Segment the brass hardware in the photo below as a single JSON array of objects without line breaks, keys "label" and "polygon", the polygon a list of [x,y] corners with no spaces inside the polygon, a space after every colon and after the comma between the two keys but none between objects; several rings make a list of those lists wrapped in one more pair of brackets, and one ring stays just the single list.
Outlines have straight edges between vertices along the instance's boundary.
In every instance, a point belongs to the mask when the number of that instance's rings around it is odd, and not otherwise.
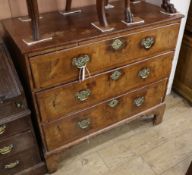
[{"label": "brass hardware", "polygon": [[111,75],[111,77],[110,75],[111,79],[116,81],[117,80],[121,77],[122,73],[121,71],[117,70],[118,71],[114,71]]},{"label": "brass hardware", "polygon": [[138,76],[142,79],[147,79],[149,77],[150,73],[151,73],[150,68],[144,68],[140,70],[138,74]]},{"label": "brass hardware", "polygon": [[134,102],[135,106],[139,107],[142,106],[145,101],[145,97],[139,97],[135,99]]},{"label": "brass hardware", "polygon": [[143,39],[142,38],[141,44],[146,50],[150,49],[155,43],[155,38],[153,37],[147,37]]},{"label": "brass hardware", "polygon": [[15,103],[17,108],[24,108],[24,106],[22,102],[17,102]]},{"label": "brass hardware", "polygon": [[3,148],[0,148],[0,154],[3,155],[8,154],[12,151],[13,147],[13,144],[10,145]]},{"label": "brass hardware", "polygon": [[86,119],[84,120],[83,120],[79,122],[78,121],[78,125],[81,129],[85,129],[89,128],[89,127],[91,123],[90,119]]},{"label": "brass hardware", "polygon": [[109,107],[114,108],[119,104],[119,101],[116,99],[112,99],[114,100],[111,100],[108,104]]},{"label": "brass hardware", "polygon": [[88,55],[82,55],[76,58],[73,58],[72,64],[78,68],[80,69],[86,66],[87,64],[90,60],[90,56]]},{"label": "brass hardware", "polygon": [[83,101],[87,100],[90,95],[91,95],[91,91],[88,89],[84,90],[83,90],[79,92],[77,92],[75,96],[76,96],[76,97],[79,101]]},{"label": "brass hardware", "polygon": [[111,45],[114,50],[116,51],[121,50],[124,46],[124,42],[123,41],[119,39],[115,39],[112,44],[113,45]]},{"label": "brass hardware", "polygon": [[1,127],[0,125],[0,135],[1,135],[5,132],[6,128],[6,125],[2,125]]},{"label": "brass hardware", "polygon": [[6,165],[3,167],[6,169],[13,169],[14,168],[18,165],[19,165],[20,162],[18,160],[14,162]]}]

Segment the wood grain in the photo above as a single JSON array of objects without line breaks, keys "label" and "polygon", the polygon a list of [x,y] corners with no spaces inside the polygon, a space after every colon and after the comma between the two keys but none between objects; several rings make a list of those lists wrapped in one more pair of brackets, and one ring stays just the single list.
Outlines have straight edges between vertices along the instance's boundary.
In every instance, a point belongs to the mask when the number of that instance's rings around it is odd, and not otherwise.
[{"label": "wood grain", "polygon": [[[116,107],[112,108],[108,106],[109,101],[103,104],[99,105],[95,107],[67,118],[62,119],[62,120],[52,124],[43,126],[47,145],[47,149],[50,151],[59,147],[63,145],[71,142],[79,138],[90,134],[122,120],[133,115],[148,109],[162,102],[162,98],[163,98],[167,83],[167,79],[162,81],[141,89],[136,90],[116,99],[120,102]],[[82,129],[78,126],[78,122],[90,119],[90,124],[88,128]],[[139,97],[144,97],[145,101],[140,107],[136,107],[133,101]]]},{"label": "wood grain", "polygon": [[[117,38],[95,43],[75,48],[69,50],[65,50],[31,58],[30,60],[34,82],[34,89],[42,89],[47,87],[54,86],[59,84],[77,80],[79,79],[79,69],[73,65],[73,59],[82,56],[87,55],[90,57],[90,61],[87,63],[87,67],[91,75],[93,75],[99,72],[104,71],[133,62],[164,52],[170,51],[175,49],[179,27],[178,23],[173,25],[167,26],[151,30],[141,32],[141,33],[128,34],[122,37]],[[141,44],[143,39],[150,36],[153,37],[155,41],[154,45],[149,49],[145,49]],[[116,39],[120,40],[123,44],[122,48],[118,50],[113,49],[112,44],[116,41]],[[166,33],[171,33],[167,37]],[[131,52],[132,49],[135,52]]]},{"label": "wood grain", "polygon": [[[37,99],[41,116],[41,122],[49,122],[78,111],[99,103],[104,100],[112,98],[127,92],[135,88],[141,87],[169,76],[173,55],[172,53],[137,63],[132,65],[128,65],[127,67],[123,68],[117,68],[122,74],[118,80],[112,80],[111,76],[114,72],[113,70],[106,74],[102,74],[98,76],[90,78],[85,81],[81,83],[76,82],[68,85],[61,86],[61,87],[41,92],[36,94]],[[87,100],[83,101],[79,101],[76,97],[76,93],[80,92],[87,89],[91,91],[91,93]],[[147,68],[151,70],[149,77],[145,79],[143,79],[137,74],[145,68]]]}]

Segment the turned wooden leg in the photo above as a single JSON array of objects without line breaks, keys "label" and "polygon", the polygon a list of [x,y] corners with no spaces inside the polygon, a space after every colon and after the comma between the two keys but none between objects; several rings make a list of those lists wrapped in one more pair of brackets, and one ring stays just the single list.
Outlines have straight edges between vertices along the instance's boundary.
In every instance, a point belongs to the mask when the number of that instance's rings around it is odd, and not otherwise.
[{"label": "turned wooden leg", "polygon": [[163,118],[166,106],[167,105],[163,104],[155,110],[154,113],[155,117],[154,115],[153,123],[154,125],[158,125],[158,124],[162,123]]},{"label": "turned wooden leg", "polygon": [[53,154],[55,155],[46,156],[45,160],[46,162],[47,168],[49,173],[53,173],[57,171],[58,169],[58,165],[60,161],[60,155],[58,154]]},{"label": "turned wooden leg", "polygon": [[71,11],[72,1],[73,0],[66,0],[66,4],[65,11],[67,12]]},{"label": "turned wooden leg", "polygon": [[130,23],[134,22],[133,21],[133,15],[131,11],[131,7],[130,0],[125,0],[125,22]]},{"label": "turned wooden leg", "polygon": [[97,11],[100,25],[103,27],[107,27],[108,25],[107,19],[105,11],[105,6],[106,0],[97,0],[96,3],[97,7]]},{"label": "turned wooden leg", "polygon": [[40,40],[39,24],[39,15],[38,4],[37,0],[27,0],[26,3],[27,1],[28,14],[31,19],[32,35],[32,39],[35,41]]}]

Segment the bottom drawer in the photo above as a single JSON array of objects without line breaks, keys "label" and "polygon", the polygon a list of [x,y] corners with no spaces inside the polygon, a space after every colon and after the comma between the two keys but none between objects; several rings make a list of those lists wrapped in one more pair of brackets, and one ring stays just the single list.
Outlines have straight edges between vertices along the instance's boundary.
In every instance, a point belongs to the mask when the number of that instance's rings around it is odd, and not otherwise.
[{"label": "bottom drawer", "polygon": [[145,87],[128,93],[113,99],[112,100],[98,105],[94,107],[79,113],[72,116],[67,117],[60,120],[43,126],[44,133],[46,141],[48,152],[63,145],[71,142],[77,139],[88,135],[99,130],[109,126],[126,118],[130,117],[135,114],[139,113],[161,103],[165,94],[167,82],[167,79],[166,79]]},{"label": "bottom drawer", "polygon": [[37,164],[40,162],[41,162],[40,157],[40,155],[38,153],[37,148],[33,148],[33,149],[28,150],[24,152],[11,157],[3,160],[0,164],[0,175],[12,175],[16,173],[20,172]]}]

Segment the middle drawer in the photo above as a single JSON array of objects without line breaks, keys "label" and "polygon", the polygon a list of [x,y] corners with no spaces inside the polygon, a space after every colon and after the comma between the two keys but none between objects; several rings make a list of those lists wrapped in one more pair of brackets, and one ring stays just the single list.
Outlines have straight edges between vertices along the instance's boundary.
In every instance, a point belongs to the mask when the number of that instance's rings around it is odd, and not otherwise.
[{"label": "middle drawer", "polygon": [[48,122],[59,119],[59,118],[81,110],[94,105],[102,101],[122,94],[132,89],[137,88],[142,86],[159,80],[168,77],[171,69],[171,65],[173,56],[173,52],[165,54],[149,59],[124,67],[105,73],[92,77],[81,83],[77,82],[62,86],[49,90],[37,93],[36,96],[38,104],[42,122]]}]

